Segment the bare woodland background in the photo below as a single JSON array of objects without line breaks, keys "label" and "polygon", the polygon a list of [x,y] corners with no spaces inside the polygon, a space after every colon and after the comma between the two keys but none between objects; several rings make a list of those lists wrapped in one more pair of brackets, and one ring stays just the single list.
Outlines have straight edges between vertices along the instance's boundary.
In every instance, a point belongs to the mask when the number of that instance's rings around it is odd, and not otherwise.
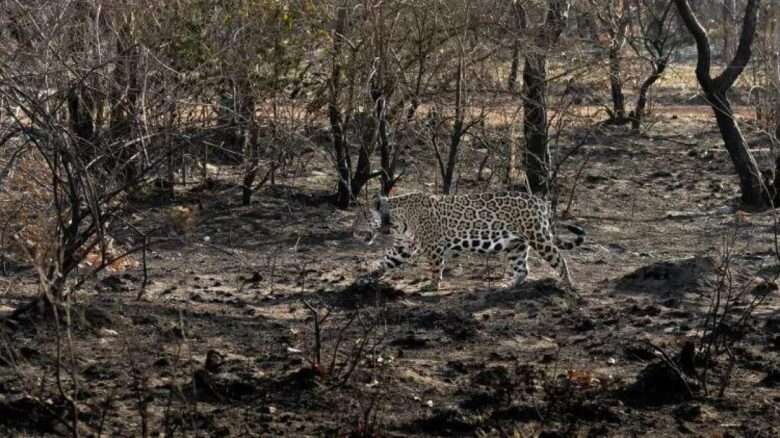
[{"label": "bare woodland background", "polygon": [[[0,259],[6,294],[19,290],[24,299],[6,309],[9,340],[27,317],[41,317],[56,327],[55,386],[25,400],[63,423],[47,432],[77,436],[104,433],[103,421],[110,408],[87,405],[79,391],[71,313],[82,290],[94,288],[95,281],[123,271],[139,276],[130,298],[144,298],[156,248],[187,240],[186,236],[209,220],[211,212],[247,207],[267,214],[265,199],[257,197],[282,190],[285,206],[278,206],[267,227],[294,222],[289,204],[310,202],[341,219],[337,210],[349,210],[375,192],[423,190],[433,193],[528,190],[549,198],[568,217],[592,157],[582,152],[596,137],[613,135],[627,151],[633,142],[689,135],[666,126],[663,115],[695,106],[704,117],[691,119],[690,124],[710,123],[719,148],[725,148],[734,196],[729,202],[747,213],[771,211],[780,197],[780,6],[774,0],[264,1],[264,0],[0,0]],[[321,327],[331,311],[303,301],[317,340],[306,355],[328,381],[346,383],[364,363],[364,354],[382,343],[371,344],[380,317],[345,314],[342,334],[360,327],[364,334],[349,354],[339,355],[340,333],[329,368],[321,356]],[[161,426],[146,410],[148,377],[135,368],[131,374],[140,424],[137,433],[147,436]],[[355,421],[336,431],[381,436],[375,398],[361,405]],[[730,377],[735,360],[728,340],[716,347],[715,335],[700,338],[700,350],[734,359],[721,375]],[[732,315],[733,307],[711,307],[705,332]],[[203,247],[235,256],[232,245],[197,234]],[[248,238],[257,228],[237,228],[230,242]],[[8,364],[19,359],[18,347],[6,341]],[[218,387],[207,370],[193,381]],[[747,295],[728,293],[723,302],[737,303]],[[53,405],[43,401],[48,390],[62,398]],[[697,182],[699,168],[686,169],[686,178]],[[307,246],[305,234],[298,234],[293,247]],[[744,323],[761,302],[750,302]],[[123,356],[132,361],[132,349],[127,341]],[[20,408],[1,398],[8,413]],[[103,411],[103,420],[85,414]]]}]

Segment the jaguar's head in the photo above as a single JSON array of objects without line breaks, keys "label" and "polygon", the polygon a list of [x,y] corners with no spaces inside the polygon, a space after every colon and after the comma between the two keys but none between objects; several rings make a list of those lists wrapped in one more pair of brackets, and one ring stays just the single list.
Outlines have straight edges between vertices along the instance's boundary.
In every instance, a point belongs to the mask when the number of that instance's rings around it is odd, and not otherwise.
[{"label": "jaguar's head", "polygon": [[378,195],[371,200],[367,206],[360,208],[352,228],[354,237],[363,241],[370,245],[373,243],[378,233],[387,234],[391,234],[391,220],[389,200],[386,196]]}]

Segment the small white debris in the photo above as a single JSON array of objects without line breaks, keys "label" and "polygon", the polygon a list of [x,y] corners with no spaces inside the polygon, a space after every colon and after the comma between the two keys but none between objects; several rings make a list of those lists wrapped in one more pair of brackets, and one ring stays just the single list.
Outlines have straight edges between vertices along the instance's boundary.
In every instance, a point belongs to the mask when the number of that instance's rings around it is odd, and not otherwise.
[{"label": "small white debris", "polygon": [[210,242],[211,238],[210,240],[210,236],[204,236],[203,239],[204,242]]},{"label": "small white debris", "polygon": [[425,403],[425,405],[429,408],[433,408],[434,404],[432,400],[427,400]]},{"label": "small white debris", "polygon": [[99,335],[103,337],[115,337],[119,335],[118,331],[111,329],[103,328],[99,330]]},{"label": "small white debris", "polygon": [[288,347],[287,349],[287,353],[292,354],[301,354],[302,352],[302,350],[292,347]]},{"label": "small white debris", "polygon": [[375,379],[371,382],[366,384],[367,389],[368,388],[372,388],[378,385],[379,385],[379,381]]},{"label": "small white debris", "polygon": [[607,360],[608,364],[613,365],[615,365],[617,363],[617,359],[612,357]]}]

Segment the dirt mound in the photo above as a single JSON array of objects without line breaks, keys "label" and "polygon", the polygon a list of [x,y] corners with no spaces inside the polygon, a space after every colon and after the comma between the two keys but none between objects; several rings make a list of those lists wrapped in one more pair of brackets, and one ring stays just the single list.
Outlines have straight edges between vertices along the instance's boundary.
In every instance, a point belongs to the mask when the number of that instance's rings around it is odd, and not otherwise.
[{"label": "dirt mound", "polygon": [[[42,433],[56,433],[67,412],[62,404],[56,404],[51,400],[41,400],[37,398],[25,395],[13,395],[11,396],[0,396],[0,426],[31,432]],[[4,429],[0,427],[0,433]]]},{"label": "dirt mound", "polygon": [[325,300],[331,305],[347,309],[354,309],[367,306],[379,306],[388,302],[392,302],[404,296],[404,292],[395,288],[387,283],[373,281],[357,280],[342,290],[324,295]]},{"label": "dirt mound", "polygon": [[622,291],[661,294],[674,291],[699,290],[714,286],[716,279],[716,263],[712,257],[693,257],[675,261],[663,261],[642,267],[622,277],[615,282],[615,288]]},{"label": "dirt mound", "polygon": [[418,420],[411,426],[409,432],[415,432],[422,431],[435,436],[461,436],[474,433],[481,424],[481,419],[475,416],[465,413],[456,407],[448,407],[434,410],[430,417]]},{"label": "dirt mound", "polygon": [[636,406],[649,405],[659,405],[691,400],[698,388],[697,384],[669,364],[663,361],[659,361],[650,364],[639,373],[635,382],[627,387],[625,393],[626,401]]},{"label": "dirt mound", "polygon": [[442,330],[445,334],[454,340],[461,341],[477,338],[484,326],[470,314],[456,309],[441,311],[435,310],[423,309],[414,312],[409,319],[410,323],[424,330],[438,329]]},{"label": "dirt mound", "polygon": [[539,302],[544,305],[562,301],[572,300],[572,296],[568,292],[561,288],[558,282],[552,278],[548,278],[533,281],[529,281],[519,286],[487,292],[484,296],[484,303],[491,306],[502,305],[509,305],[513,306],[519,301],[525,301],[524,306],[528,306],[528,302]]}]

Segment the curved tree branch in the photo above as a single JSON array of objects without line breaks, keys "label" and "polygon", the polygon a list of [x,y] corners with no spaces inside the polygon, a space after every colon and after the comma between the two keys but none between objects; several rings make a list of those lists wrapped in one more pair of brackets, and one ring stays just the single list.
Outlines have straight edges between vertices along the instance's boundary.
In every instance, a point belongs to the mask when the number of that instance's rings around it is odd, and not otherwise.
[{"label": "curved tree branch", "polygon": [[746,6],[741,32],[739,44],[734,57],[723,72],[719,76],[714,79],[715,86],[724,91],[730,88],[742,72],[749,61],[751,56],[751,48],[755,33],[760,0],[749,0]]},{"label": "curved tree branch", "polygon": [[684,24],[696,41],[697,49],[697,58],[696,75],[699,82],[706,91],[712,88],[712,79],[710,75],[711,61],[711,52],[709,39],[706,32],[694,14],[687,0],[674,0]]}]

